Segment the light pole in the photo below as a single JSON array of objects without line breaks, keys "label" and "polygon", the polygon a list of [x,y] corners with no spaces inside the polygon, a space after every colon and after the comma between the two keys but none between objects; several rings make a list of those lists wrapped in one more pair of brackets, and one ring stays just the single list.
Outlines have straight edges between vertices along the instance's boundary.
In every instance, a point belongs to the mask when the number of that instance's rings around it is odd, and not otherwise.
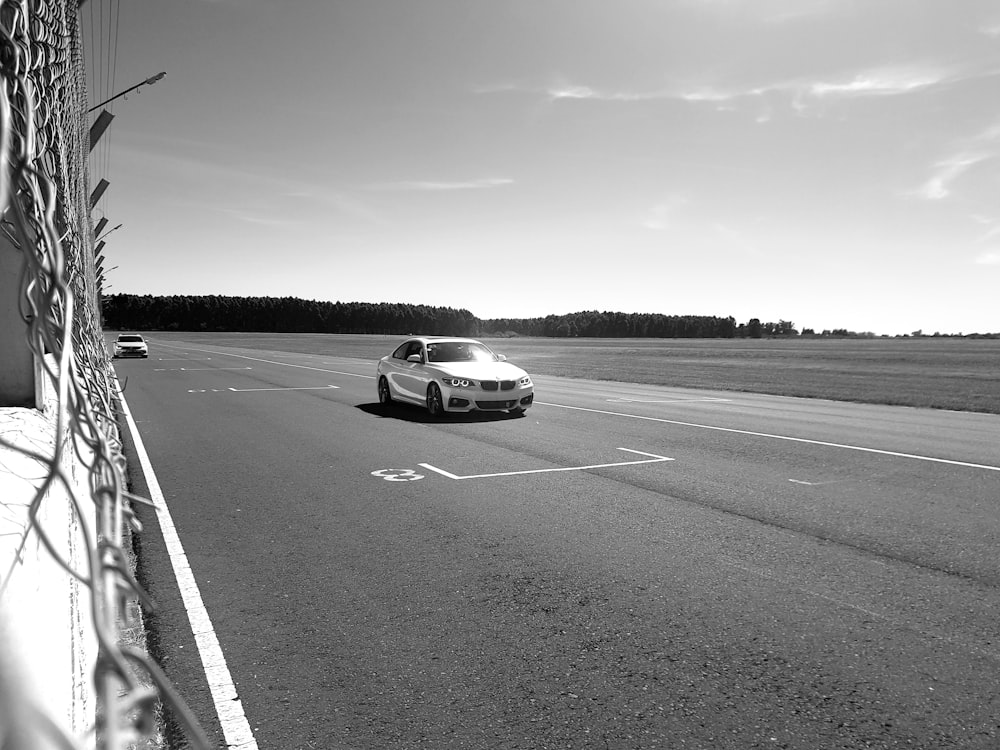
[{"label": "light pole", "polygon": [[102,240],[110,234],[123,226],[124,225],[120,223],[120,224],[114,227],[95,239],[95,242],[98,242]]},{"label": "light pole", "polygon": [[144,85],[151,85],[162,79],[165,75],[165,72],[161,72],[113,96],[88,110],[88,113],[93,112],[106,104],[119,98]]}]

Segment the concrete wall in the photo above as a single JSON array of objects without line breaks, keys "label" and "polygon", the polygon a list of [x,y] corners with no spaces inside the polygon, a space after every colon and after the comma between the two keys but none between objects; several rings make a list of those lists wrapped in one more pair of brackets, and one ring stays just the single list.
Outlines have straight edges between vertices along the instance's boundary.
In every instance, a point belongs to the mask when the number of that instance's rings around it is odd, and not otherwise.
[{"label": "concrete wall", "polygon": [[[78,738],[94,725],[96,697],[91,680],[97,651],[89,588],[68,574],[52,558],[29,521],[30,503],[49,474],[47,465],[0,444],[0,744],[5,747],[3,734],[18,726],[29,735],[9,746],[20,749],[56,747],[41,731],[39,722],[33,720],[28,704],[33,701],[67,733]],[[89,576],[84,527],[95,528],[94,505],[90,499],[86,472],[70,445],[66,445],[62,469],[69,483],[75,487],[86,517],[82,521],[73,508],[65,487],[55,482],[46,491],[37,518],[62,557],[85,576]],[[0,436],[6,441],[49,457],[54,455],[55,419],[58,407],[50,388],[44,390],[44,411],[28,408],[0,408]]]},{"label": "concrete wall", "polygon": [[23,252],[15,247],[4,233],[0,231],[0,354],[0,407],[17,406],[40,407],[40,389],[36,389],[36,371],[33,355],[27,343],[27,325],[23,319],[19,303],[23,296],[20,289],[24,266]]}]

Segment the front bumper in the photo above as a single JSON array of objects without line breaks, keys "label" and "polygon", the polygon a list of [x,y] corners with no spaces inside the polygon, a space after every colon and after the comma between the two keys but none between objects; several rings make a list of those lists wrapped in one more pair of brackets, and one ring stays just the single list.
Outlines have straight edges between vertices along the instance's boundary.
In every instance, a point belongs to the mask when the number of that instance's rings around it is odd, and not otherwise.
[{"label": "front bumper", "polygon": [[135,348],[127,348],[123,349],[115,349],[113,355],[116,358],[124,358],[129,357],[144,358],[148,358],[148,350]]},{"label": "front bumper", "polygon": [[484,391],[481,387],[467,388],[461,388],[442,386],[442,396],[446,411],[464,413],[476,410],[485,411],[510,411],[518,409],[525,410],[533,404],[533,386],[515,387],[506,391]]}]

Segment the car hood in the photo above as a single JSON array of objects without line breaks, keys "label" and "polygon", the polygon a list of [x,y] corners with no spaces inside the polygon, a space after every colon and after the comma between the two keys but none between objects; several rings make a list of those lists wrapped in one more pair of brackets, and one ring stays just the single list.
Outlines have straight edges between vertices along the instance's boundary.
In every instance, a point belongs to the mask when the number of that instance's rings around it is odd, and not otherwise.
[{"label": "car hood", "polygon": [[524,377],[527,373],[522,369],[508,362],[453,362],[451,363],[434,363],[433,366],[447,376],[456,377],[479,381],[514,380]]}]

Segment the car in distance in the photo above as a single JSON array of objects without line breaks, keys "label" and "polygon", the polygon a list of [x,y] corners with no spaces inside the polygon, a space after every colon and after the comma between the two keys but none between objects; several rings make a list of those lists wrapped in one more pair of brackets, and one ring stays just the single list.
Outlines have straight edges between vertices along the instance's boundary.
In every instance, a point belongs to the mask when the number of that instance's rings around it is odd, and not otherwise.
[{"label": "car in distance", "polygon": [[137,357],[148,358],[148,348],[147,344],[142,336],[137,334],[120,334],[114,343],[113,354],[113,358],[126,357]]},{"label": "car in distance", "polygon": [[399,401],[426,407],[432,417],[441,417],[445,412],[498,411],[521,415],[533,403],[533,384],[527,372],[507,361],[504,355],[497,354],[481,342],[470,338],[419,336],[407,340],[377,363],[377,383],[379,401],[383,406]]}]

